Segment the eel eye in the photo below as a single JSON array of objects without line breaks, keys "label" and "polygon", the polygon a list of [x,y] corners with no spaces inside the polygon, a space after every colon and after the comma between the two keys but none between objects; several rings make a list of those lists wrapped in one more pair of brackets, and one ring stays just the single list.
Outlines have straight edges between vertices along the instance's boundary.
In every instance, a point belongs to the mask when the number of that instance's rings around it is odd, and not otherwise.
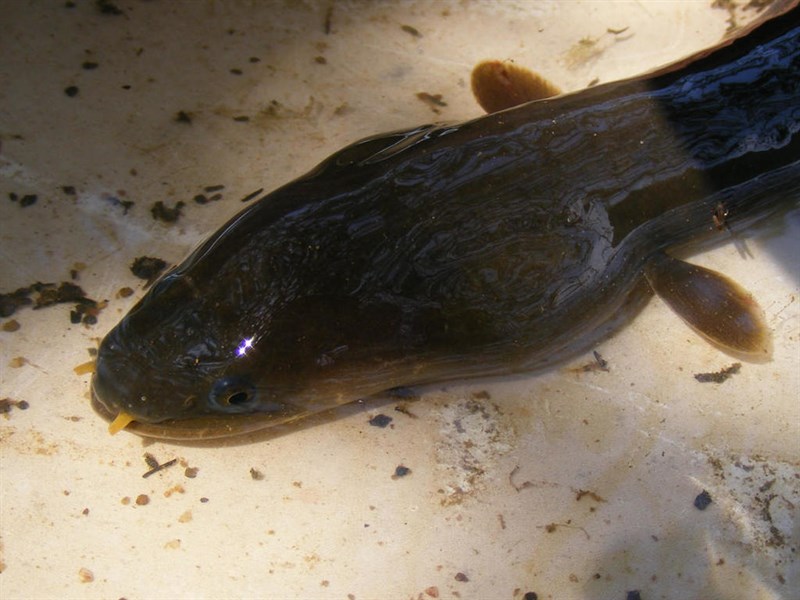
[{"label": "eel eye", "polygon": [[238,391],[228,396],[227,401],[228,405],[242,405],[247,403],[250,399],[250,395],[245,391]]},{"label": "eel eye", "polygon": [[209,393],[209,401],[212,406],[226,412],[244,412],[252,409],[256,404],[257,395],[255,387],[247,378],[239,376],[230,376],[218,379],[214,382]]}]

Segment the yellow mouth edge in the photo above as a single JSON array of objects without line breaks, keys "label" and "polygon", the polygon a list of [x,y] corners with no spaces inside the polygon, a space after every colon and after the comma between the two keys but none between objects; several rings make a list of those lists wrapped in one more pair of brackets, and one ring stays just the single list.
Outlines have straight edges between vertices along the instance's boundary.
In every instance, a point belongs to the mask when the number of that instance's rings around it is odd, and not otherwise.
[{"label": "yellow mouth edge", "polygon": [[108,430],[111,435],[114,435],[123,429],[136,419],[134,416],[121,410],[115,419],[109,423]]}]

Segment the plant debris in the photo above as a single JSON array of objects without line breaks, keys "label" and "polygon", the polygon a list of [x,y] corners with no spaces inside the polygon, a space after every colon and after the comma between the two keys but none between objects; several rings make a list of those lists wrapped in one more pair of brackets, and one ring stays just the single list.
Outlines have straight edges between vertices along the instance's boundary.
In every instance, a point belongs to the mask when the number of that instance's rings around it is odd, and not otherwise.
[{"label": "plant debris", "polygon": [[720,384],[724,382],[732,376],[740,371],[742,364],[737,362],[716,372],[700,373],[695,374],[694,377],[698,382],[703,383],[711,382]]},{"label": "plant debris", "polygon": [[608,372],[610,371],[607,360],[605,360],[596,349],[593,353],[594,361],[585,364],[577,367],[568,369],[568,371],[576,374],[583,373],[595,372],[599,371]]},{"label": "plant debris", "polygon": [[14,400],[10,398],[2,398],[0,401],[0,414],[5,414],[10,413],[13,408],[16,408],[20,410],[27,410],[30,406],[28,402],[24,400]]},{"label": "plant debris", "polygon": [[165,205],[163,201],[156,201],[151,208],[151,213],[154,220],[159,220],[165,223],[172,223],[177,222],[181,215],[182,209],[185,204],[183,201],[179,201],[171,208]]},{"label": "plant debris", "polygon": [[594,501],[603,503],[608,502],[602,497],[593,491],[580,489],[576,493],[576,501],[580,501],[584,497],[588,497]]},{"label": "plant debris", "polygon": [[145,287],[149,287],[158,277],[167,265],[166,261],[159,258],[145,256],[141,256],[136,258],[130,267],[131,272],[138,278],[146,280]]},{"label": "plant debris", "polygon": [[[151,468],[141,476],[146,479],[155,473],[172,466],[178,462],[177,458],[173,459],[161,464],[158,461],[151,453],[145,453],[144,458],[146,464]],[[137,505],[138,503],[138,497],[137,499]]]},{"label": "plant debris", "polygon": [[44,308],[61,303],[76,303],[71,320],[74,324],[82,321],[87,324],[94,324],[97,314],[105,307],[105,303],[100,303],[86,296],[85,292],[77,285],[71,282],[65,281],[59,284],[38,282],[6,294],[0,294],[0,317],[8,317],[15,313],[18,308],[31,305],[34,310]]},{"label": "plant debris", "polygon": [[252,200],[262,193],[264,190],[264,188],[259,188],[259,189],[255,191],[248,194],[241,199],[241,202],[244,203],[248,202]]},{"label": "plant debris", "polygon": [[425,92],[420,92],[416,94],[417,98],[429,106],[430,109],[436,114],[441,114],[439,108],[446,107],[447,103],[443,101],[443,97],[442,94],[432,94]]},{"label": "plant debris", "polygon": [[413,419],[417,419],[418,417],[417,415],[411,412],[405,404],[399,404],[394,407],[395,411],[405,415]]}]

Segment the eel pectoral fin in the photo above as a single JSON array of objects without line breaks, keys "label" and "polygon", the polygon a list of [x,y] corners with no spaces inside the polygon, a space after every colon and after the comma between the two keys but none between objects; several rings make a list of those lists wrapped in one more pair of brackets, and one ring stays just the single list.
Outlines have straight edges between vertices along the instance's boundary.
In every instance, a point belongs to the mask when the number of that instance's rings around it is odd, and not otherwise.
[{"label": "eel pectoral fin", "polygon": [[769,360],[772,349],[771,334],[765,322],[763,312],[749,292],[733,281],[717,272],[670,257],[664,254],[658,254],[645,265],[645,276],[656,294],[660,297],[692,328],[714,344],[729,352],[756,360]]},{"label": "eel pectoral fin", "polygon": [[488,60],[480,63],[474,67],[471,77],[471,85],[473,93],[479,105],[488,113],[496,112],[531,101],[545,99],[562,93],[560,89],[543,77],[532,71],[508,61]]}]

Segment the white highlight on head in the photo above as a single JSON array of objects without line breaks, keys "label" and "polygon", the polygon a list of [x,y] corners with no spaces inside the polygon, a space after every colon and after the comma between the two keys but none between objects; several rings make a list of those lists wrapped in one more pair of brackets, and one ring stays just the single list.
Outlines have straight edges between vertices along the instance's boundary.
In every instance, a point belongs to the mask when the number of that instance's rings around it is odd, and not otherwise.
[{"label": "white highlight on head", "polygon": [[247,351],[254,346],[253,345],[254,337],[249,337],[251,338],[246,338],[241,342],[236,351],[236,355],[239,357],[246,355]]}]

